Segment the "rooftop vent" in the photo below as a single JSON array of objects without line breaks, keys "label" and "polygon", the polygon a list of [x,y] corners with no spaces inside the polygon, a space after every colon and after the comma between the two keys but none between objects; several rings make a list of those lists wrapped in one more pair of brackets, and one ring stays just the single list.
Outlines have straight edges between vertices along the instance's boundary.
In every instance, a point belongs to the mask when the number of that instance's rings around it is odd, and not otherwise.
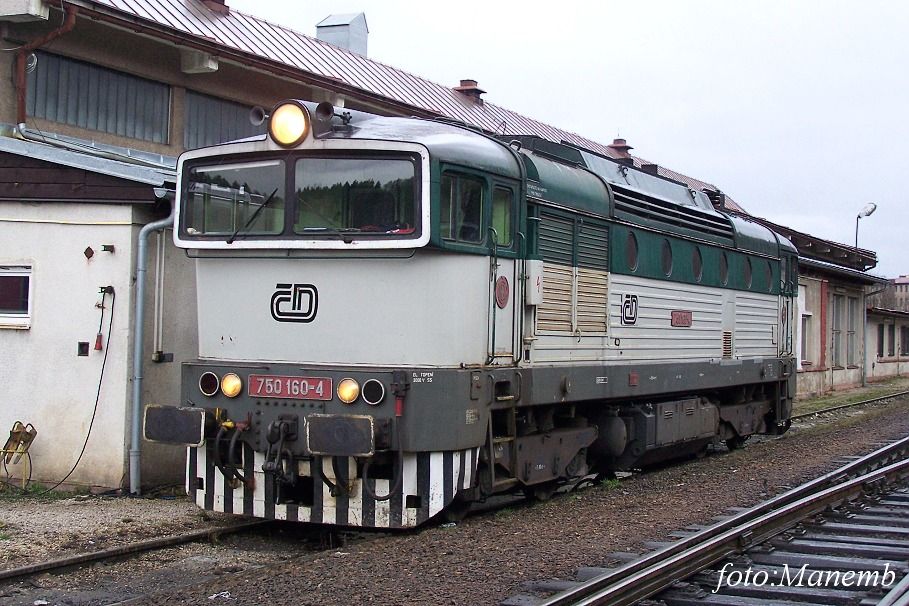
[{"label": "rooftop vent", "polygon": [[221,14],[229,14],[229,8],[226,3],[226,0],[203,0],[204,5],[212,11]]},{"label": "rooftop vent", "polygon": [[0,21],[25,22],[30,21],[47,20],[49,13],[48,3],[43,2],[40,0],[6,0],[0,3]]},{"label": "rooftop vent", "polygon": [[476,80],[468,79],[462,79],[459,86],[452,89],[470,98],[475,102],[479,104],[484,103],[480,96],[486,92],[486,91],[479,88]]},{"label": "rooftop vent", "polygon": [[360,55],[367,56],[367,49],[368,29],[365,14],[361,13],[330,15],[316,25],[318,39]]}]

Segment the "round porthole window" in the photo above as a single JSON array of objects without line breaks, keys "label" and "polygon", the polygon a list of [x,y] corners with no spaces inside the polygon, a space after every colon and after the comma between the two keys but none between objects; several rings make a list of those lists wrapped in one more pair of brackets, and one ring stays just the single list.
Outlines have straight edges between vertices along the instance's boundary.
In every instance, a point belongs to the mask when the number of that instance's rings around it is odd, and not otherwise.
[{"label": "round porthole window", "polygon": [[701,251],[699,247],[695,247],[693,251],[692,260],[692,269],[695,280],[699,283],[701,282],[703,275],[703,261]]},{"label": "round porthole window", "polygon": [[671,243],[668,240],[664,240],[662,244],[661,253],[661,265],[664,275],[668,277],[672,274],[673,263]]},{"label": "round porthole window", "polygon": [[746,261],[744,270],[745,288],[751,288],[753,278],[752,263],[750,259],[746,258]]},{"label": "round porthole window", "polygon": [[724,286],[728,284],[728,271],[729,273],[727,253],[723,252],[720,258],[720,276],[721,282]]},{"label": "round porthole window", "polygon": [[638,245],[636,237],[634,233],[628,231],[628,237],[626,241],[626,258],[629,270],[633,272],[637,270],[638,266]]}]

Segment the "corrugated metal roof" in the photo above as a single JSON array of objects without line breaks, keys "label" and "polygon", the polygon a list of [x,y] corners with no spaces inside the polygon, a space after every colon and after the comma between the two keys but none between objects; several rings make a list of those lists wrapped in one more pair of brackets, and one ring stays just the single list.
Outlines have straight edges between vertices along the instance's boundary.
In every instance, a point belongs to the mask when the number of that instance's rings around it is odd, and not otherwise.
[{"label": "corrugated metal roof", "polygon": [[[232,9],[226,13],[211,11],[200,0],[75,0],[75,4],[107,12],[113,16],[130,17],[198,38],[201,43],[215,43],[242,53],[265,59],[336,81],[414,108],[456,120],[499,134],[524,134],[535,135],[557,142],[565,141],[611,158],[617,156],[607,146],[574,133],[560,129],[487,102],[480,103],[450,88],[310,37],[288,28]],[[685,183],[696,190],[717,188],[709,183],[659,166],[659,175]],[[733,210],[743,210],[727,196],[726,205]],[[648,161],[635,157],[635,164],[639,166]]]}]

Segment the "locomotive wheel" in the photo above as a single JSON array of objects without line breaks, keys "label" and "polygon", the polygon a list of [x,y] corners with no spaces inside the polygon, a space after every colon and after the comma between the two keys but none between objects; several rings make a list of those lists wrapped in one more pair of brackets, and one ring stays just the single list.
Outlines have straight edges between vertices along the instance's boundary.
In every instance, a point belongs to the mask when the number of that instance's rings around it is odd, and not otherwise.
[{"label": "locomotive wheel", "polygon": [[555,493],[559,486],[558,482],[555,479],[550,481],[523,488],[526,498],[542,502],[548,501]]},{"label": "locomotive wheel", "polygon": [[730,451],[741,449],[750,436],[743,436],[737,435],[733,437],[725,440],[725,444]]},{"label": "locomotive wheel", "polygon": [[451,503],[443,510],[443,517],[446,522],[459,522],[463,520],[469,512],[471,507],[471,501],[465,498],[459,493],[455,497]]}]

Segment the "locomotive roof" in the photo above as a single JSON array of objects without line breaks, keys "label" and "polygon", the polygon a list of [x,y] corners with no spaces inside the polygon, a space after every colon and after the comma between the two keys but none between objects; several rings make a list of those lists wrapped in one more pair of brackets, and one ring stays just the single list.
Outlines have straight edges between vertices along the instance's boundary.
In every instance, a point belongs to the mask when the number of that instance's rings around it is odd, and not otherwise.
[{"label": "locomotive roof", "polygon": [[[350,110],[352,130],[348,131],[338,130],[326,136],[333,138],[350,138],[410,142],[419,143],[427,148],[434,159],[444,162],[461,165],[515,179],[521,179],[522,172],[514,153],[503,144],[470,128],[441,121],[412,118],[386,117]],[[306,102],[313,114],[315,106]]]},{"label": "locomotive roof", "polygon": [[[326,136],[333,138],[352,138],[414,142],[424,145],[435,160],[469,167],[519,180],[523,174],[516,157],[522,158],[526,173],[528,195],[578,210],[706,240],[752,252],[776,256],[785,250],[796,255],[796,250],[788,240],[762,225],[739,216],[733,216],[716,210],[705,193],[691,189],[685,184],[647,173],[639,169],[573,146],[556,144],[536,137],[502,137],[519,150],[518,156],[506,144],[464,125],[416,118],[386,117],[351,110],[350,131],[336,130]],[[306,103],[314,114],[315,104]],[[614,193],[611,201],[607,183]]]}]

